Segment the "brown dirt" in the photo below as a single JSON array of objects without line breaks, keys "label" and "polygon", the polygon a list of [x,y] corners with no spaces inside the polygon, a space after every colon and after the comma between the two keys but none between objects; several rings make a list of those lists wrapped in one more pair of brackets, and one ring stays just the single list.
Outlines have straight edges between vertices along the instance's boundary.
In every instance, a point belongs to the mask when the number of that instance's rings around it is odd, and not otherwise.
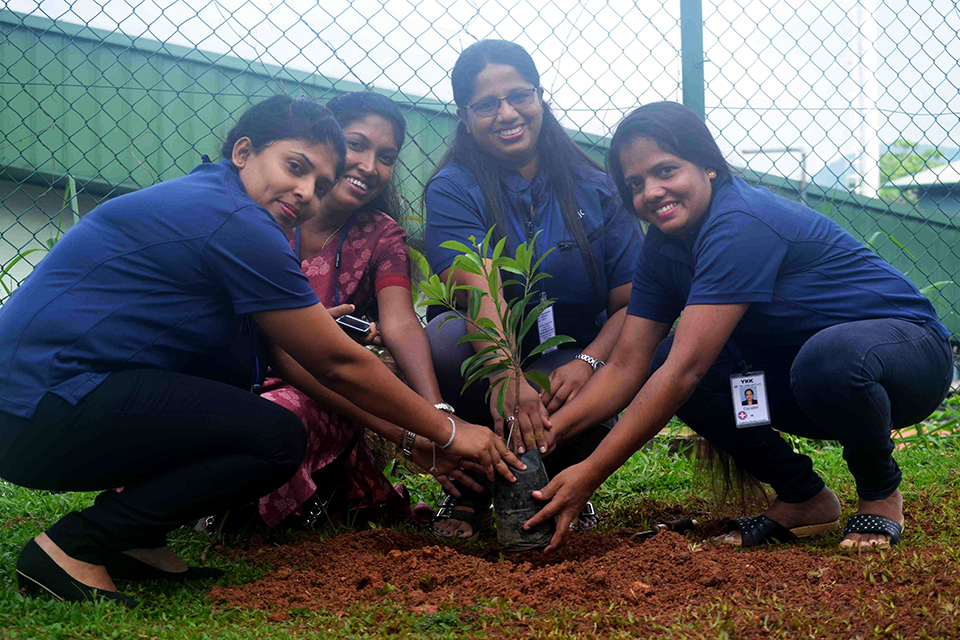
[{"label": "brown dirt", "polygon": [[668,531],[640,544],[611,534],[578,533],[558,554],[531,553],[502,556],[495,550],[440,544],[435,537],[381,529],[320,539],[308,538],[275,549],[256,543],[232,554],[273,568],[262,580],[250,584],[213,588],[209,596],[219,605],[269,611],[273,620],[284,620],[289,609],[324,610],[341,615],[351,605],[379,606],[390,602],[420,613],[436,613],[442,607],[468,608],[506,601],[515,609],[526,606],[545,616],[514,623],[512,636],[558,628],[549,615],[573,611],[589,614],[563,623],[565,632],[601,634],[604,628],[640,634],[678,627],[740,638],[801,637],[915,636],[922,631],[938,637],[960,637],[960,589],[953,554],[934,549],[919,551],[895,549],[883,555],[845,556],[830,549],[803,549],[789,546],[744,550],[709,543],[703,544]]}]

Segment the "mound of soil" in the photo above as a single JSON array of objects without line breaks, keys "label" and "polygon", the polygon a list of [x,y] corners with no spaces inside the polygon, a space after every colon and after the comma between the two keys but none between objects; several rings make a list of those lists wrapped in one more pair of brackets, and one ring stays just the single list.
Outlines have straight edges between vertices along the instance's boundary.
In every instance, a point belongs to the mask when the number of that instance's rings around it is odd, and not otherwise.
[{"label": "mound of soil", "polygon": [[784,547],[745,550],[701,542],[667,531],[641,544],[608,534],[577,533],[557,554],[531,553],[501,556],[498,552],[437,543],[438,539],[414,533],[380,529],[322,539],[306,539],[278,548],[256,546],[234,553],[251,561],[268,563],[274,568],[261,580],[250,584],[213,588],[209,596],[220,605],[271,611],[281,620],[288,609],[301,608],[342,612],[352,604],[380,605],[389,601],[421,612],[436,613],[442,604],[466,608],[498,598],[542,612],[575,610],[635,616],[651,626],[683,620],[708,603],[726,602],[747,624],[735,624],[739,637],[767,637],[768,621],[801,612],[800,621],[813,619],[850,637],[888,627],[892,620],[863,613],[889,607],[900,612],[892,623],[899,635],[912,636],[922,629],[945,631],[929,614],[942,610],[943,597],[954,602],[960,591],[952,563],[936,560],[934,552],[889,552],[883,559],[876,555],[860,557]]}]

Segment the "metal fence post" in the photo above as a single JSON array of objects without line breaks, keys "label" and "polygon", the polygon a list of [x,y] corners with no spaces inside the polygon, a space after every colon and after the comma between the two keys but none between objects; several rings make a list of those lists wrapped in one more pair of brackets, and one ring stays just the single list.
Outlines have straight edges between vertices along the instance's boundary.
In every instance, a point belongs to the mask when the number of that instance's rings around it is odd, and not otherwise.
[{"label": "metal fence post", "polygon": [[702,0],[680,0],[681,45],[682,67],[682,96],[683,104],[692,110],[705,120],[705,92],[704,69],[703,34]]}]

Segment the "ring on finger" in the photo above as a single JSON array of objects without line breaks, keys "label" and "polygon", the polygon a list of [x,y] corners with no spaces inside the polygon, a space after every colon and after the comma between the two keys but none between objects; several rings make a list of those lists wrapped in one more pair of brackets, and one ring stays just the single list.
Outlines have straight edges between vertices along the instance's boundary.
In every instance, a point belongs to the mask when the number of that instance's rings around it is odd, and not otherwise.
[{"label": "ring on finger", "polygon": [[505,419],[506,422],[512,422],[516,421],[516,417],[514,416],[507,416]]}]

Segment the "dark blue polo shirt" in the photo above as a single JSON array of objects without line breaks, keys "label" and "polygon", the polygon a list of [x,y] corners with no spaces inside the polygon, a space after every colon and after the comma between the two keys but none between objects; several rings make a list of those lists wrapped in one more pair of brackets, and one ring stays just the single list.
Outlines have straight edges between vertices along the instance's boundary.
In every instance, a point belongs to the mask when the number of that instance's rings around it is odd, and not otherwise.
[{"label": "dark blue polo shirt", "polygon": [[30,419],[40,399],[49,391],[74,404],[99,385],[113,371],[136,368],[154,368],[177,371],[190,359],[224,346],[238,334],[245,315],[256,312],[316,305],[317,299],[290,248],[285,233],[270,213],[249,199],[231,162],[198,165],[189,175],[107,201],[86,216],[64,236],[0,309],[0,410]]},{"label": "dark blue polo shirt", "polygon": [[[585,263],[572,233],[564,223],[558,199],[541,171],[530,182],[514,171],[502,171],[501,176],[501,205],[504,212],[508,251],[512,252],[522,241],[526,243],[533,202],[533,230],[542,232],[536,243],[537,257],[551,247],[556,248],[543,262],[540,270],[553,276],[542,281],[547,297],[556,299],[554,314],[557,333],[574,337],[582,346],[592,342],[598,333],[610,289],[630,282],[642,242],[639,226],[634,217],[623,210],[615,186],[606,174],[585,166],[576,178],[576,198],[581,221],[598,267],[601,285],[600,291],[594,291]],[[479,184],[467,169],[456,163],[443,168],[428,184],[426,195],[427,214],[425,236],[427,257],[433,271],[438,273],[450,267],[458,252],[438,246],[444,241],[455,240],[471,246],[469,239],[471,235],[482,241],[492,224]],[[517,294],[513,291],[507,291],[508,300]]]},{"label": "dark blue polo shirt", "polygon": [[671,324],[686,305],[751,303],[733,334],[759,344],[800,345],[817,332],[835,324],[866,319],[897,318],[917,323],[930,323],[945,340],[950,333],[937,318],[933,308],[910,280],[851,236],[831,219],[802,205],[749,185],[740,178],[729,179],[717,186],[709,211],[683,241],[651,227],[634,276],[629,314]]}]

